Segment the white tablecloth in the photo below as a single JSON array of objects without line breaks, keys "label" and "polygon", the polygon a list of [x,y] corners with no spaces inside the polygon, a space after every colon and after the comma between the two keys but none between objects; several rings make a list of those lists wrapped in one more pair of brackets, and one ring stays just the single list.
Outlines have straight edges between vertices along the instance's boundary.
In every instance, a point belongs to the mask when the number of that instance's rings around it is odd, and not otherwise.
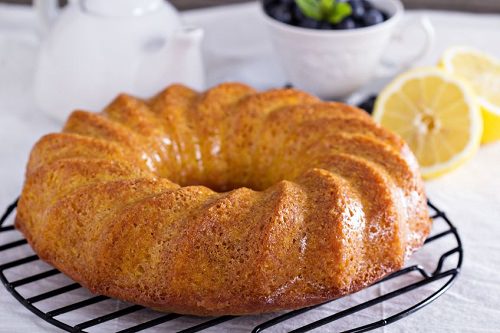
[{"label": "white tablecloth", "polygon": [[[386,332],[500,332],[500,143],[484,146],[472,160],[459,170],[427,184],[427,191],[430,198],[445,211],[458,227],[464,243],[465,255],[463,271],[455,285],[443,296],[429,306],[407,318],[380,330]],[[60,126],[37,111],[32,98],[31,81],[38,42],[34,34],[34,16],[29,8],[1,5],[0,13],[0,207],[7,206],[19,193],[22,185],[24,168],[29,151],[34,143],[42,134],[57,130]],[[183,14],[185,20],[206,29],[205,55],[209,84],[229,80],[243,81],[263,89],[282,85],[286,80],[273,53],[265,28],[259,18],[256,3],[187,12]],[[474,15],[445,12],[410,12],[409,16],[424,14],[429,16],[437,32],[437,42],[432,53],[420,62],[429,65],[436,63],[439,55],[446,47],[458,44],[475,46],[500,57],[500,15]],[[0,332],[53,332],[58,330],[31,314],[0,287]],[[342,323],[324,327],[323,330],[334,331],[391,314],[399,305],[418,296],[408,295],[401,300],[395,300],[348,318]],[[321,317],[365,297],[380,295],[388,287],[379,286],[367,292],[324,307],[274,331],[288,330]],[[225,331],[244,331],[245,324],[263,322],[262,316],[233,320],[225,326]],[[418,260],[428,260],[428,268],[436,266],[431,253],[421,252]],[[162,329],[178,327],[176,323],[161,325]],[[107,329],[117,329],[123,323],[115,322]],[[434,251],[445,250],[447,245],[437,245]],[[0,263],[17,254],[11,252],[8,256],[0,259]],[[0,245],[9,238],[0,235]],[[221,332],[221,327],[210,332]],[[18,251],[30,251],[25,247]]]}]

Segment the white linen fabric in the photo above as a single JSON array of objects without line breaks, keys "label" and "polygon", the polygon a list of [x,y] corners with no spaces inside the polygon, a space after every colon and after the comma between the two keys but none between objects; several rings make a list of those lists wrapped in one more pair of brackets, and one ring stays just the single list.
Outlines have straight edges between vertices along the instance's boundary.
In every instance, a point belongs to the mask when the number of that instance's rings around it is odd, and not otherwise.
[{"label": "white linen fabric", "polygon": [[[403,320],[378,330],[382,332],[500,332],[500,142],[482,147],[471,161],[457,171],[426,184],[428,195],[435,204],[445,211],[458,228],[464,243],[465,255],[462,273],[449,291],[429,306]],[[61,125],[40,113],[33,102],[31,83],[38,44],[35,28],[35,15],[29,7],[0,5],[0,208],[5,207],[15,199],[21,190],[28,153],[36,140],[45,133],[58,130]],[[209,86],[227,80],[246,82],[261,89],[283,86],[287,81],[273,50],[255,2],[248,4],[197,10],[182,13],[185,22],[204,28],[206,32],[204,51]],[[457,44],[475,46],[500,58],[500,15],[478,15],[450,12],[408,11],[407,19],[424,14],[429,17],[437,32],[437,42],[432,52],[417,65],[434,65],[442,51],[449,46]],[[35,316],[18,303],[4,288],[0,286],[0,332],[55,332],[59,330]],[[417,291],[379,305],[316,330],[320,332],[340,331],[388,316],[433,290],[431,285]],[[386,293],[394,285],[382,284],[329,304],[268,331],[272,332],[284,332],[311,322],[366,299]],[[81,311],[57,317],[74,324],[124,306],[121,302],[109,300]],[[145,310],[123,319],[112,321],[89,330],[93,332],[105,332],[118,330],[158,315],[151,310]],[[247,332],[249,327],[269,319],[272,315],[237,318],[207,331],[212,332]],[[425,248],[414,257],[432,272],[437,262],[435,255],[449,249],[452,244],[449,239]],[[71,281],[59,274],[38,285],[28,285],[21,290],[27,297]],[[76,291],[39,304],[46,311],[90,295],[84,290]],[[203,322],[198,318],[190,317],[185,320],[168,322],[147,332],[162,332],[186,328],[188,324]],[[32,253],[27,245],[1,253],[0,264]],[[9,272],[9,277],[13,279],[49,269],[47,264],[39,262],[28,272],[21,267]],[[403,45],[393,46],[393,56],[406,45],[418,44],[418,35],[409,31],[401,41]],[[16,231],[0,235],[0,245],[20,237]],[[407,280],[416,279],[417,275],[410,275]],[[399,279],[396,286],[404,285]]]}]

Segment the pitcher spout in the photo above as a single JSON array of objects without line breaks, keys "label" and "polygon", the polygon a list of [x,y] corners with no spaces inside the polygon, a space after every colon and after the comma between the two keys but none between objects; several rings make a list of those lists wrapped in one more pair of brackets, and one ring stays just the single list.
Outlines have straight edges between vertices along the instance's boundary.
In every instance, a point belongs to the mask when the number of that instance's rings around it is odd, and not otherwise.
[{"label": "pitcher spout", "polygon": [[171,65],[177,67],[171,69],[171,73],[177,73],[178,82],[186,83],[193,88],[201,90],[205,89],[205,75],[201,49],[204,32],[201,28],[186,26],[178,29],[172,34],[167,46],[167,52],[171,60],[172,60]]},{"label": "pitcher spout", "polygon": [[201,47],[201,43],[204,35],[203,29],[196,27],[189,26],[185,26],[175,30],[171,37],[170,51],[182,50],[183,53],[186,48],[192,48],[198,51]]}]

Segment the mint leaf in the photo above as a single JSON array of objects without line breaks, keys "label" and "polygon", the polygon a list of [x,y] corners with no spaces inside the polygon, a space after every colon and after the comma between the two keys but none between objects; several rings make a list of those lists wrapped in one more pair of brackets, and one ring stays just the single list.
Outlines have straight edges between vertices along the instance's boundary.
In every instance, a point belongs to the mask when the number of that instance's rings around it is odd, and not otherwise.
[{"label": "mint leaf", "polygon": [[329,13],[328,20],[330,23],[335,24],[340,23],[344,18],[348,16],[352,13],[352,9],[349,3],[343,2],[337,2],[337,3],[333,11]]},{"label": "mint leaf", "polygon": [[320,4],[321,3],[317,0],[295,0],[296,3],[299,8],[304,15],[308,17],[319,21],[320,20],[322,19],[322,12]]},{"label": "mint leaf", "polygon": [[337,24],[352,13],[352,9],[349,3],[338,0],[295,0],[295,2],[299,8],[302,13],[307,17],[311,18],[318,21],[323,20],[328,21],[333,24]]},{"label": "mint leaf", "polygon": [[323,15],[323,17],[328,17],[329,13],[330,13],[334,10],[335,6],[335,0],[320,0],[320,4]]}]

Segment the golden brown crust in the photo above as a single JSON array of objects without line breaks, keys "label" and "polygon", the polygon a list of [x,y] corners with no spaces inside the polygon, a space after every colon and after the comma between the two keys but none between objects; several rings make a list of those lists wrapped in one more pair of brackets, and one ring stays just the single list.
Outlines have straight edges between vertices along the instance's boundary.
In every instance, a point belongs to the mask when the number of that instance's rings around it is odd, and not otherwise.
[{"label": "golden brown crust", "polygon": [[233,117],[229,122],[229,130],[225,140],[226,149],[228,152],[228,164],[232,166],[228,170],[230,179],[237,182],[234,186],[246,186],[250,185],[254,188],[263,189],[266,187],[260,187],[253,180],[262,176],[262,174],[256,174],[255,171],[256,166],[262,163],[261,159],[265,159],[267,155],[256,151],[260,136],[263,130],[262,123],[266,116],[274,111],[284,107],[300,104],[317,102],[318,99],[310,95],[300,91],[292,89],[275,89],[249,96],[238,103],[234,105]]},{"label": "golden brown crust", "polygon": [[32,149],[26,170],[28,175],[43,165],[49,164],[58,160],[72,158],[79,158],[100,159],[127,162],[131,164],[139,164],[140,160],[136,158],[129,153],[119,144],[109,141],[71,133],[54,133],[43,136]]},{"label": "golden brown crust", "polygon": [[375,124],[364,111],[340,103],[324,102],[298,90],[280,89],[257,93],[247,85],[227,83],[200,94],[182,85],[172,85],[148,101],[121,94],[100,115],[77,110],[70,116],[62,133],[50,134],[40,139],[31,152],[25,183],[18,207],[16,223],[40,257],[92,291],[165,311],[199,315],[248,314],[294,309],[319,303],[357,291],[401,267],[408,256],[422,244],[431,229],[422,182],[414,156],[399,137]]},{"label": "golden brown crust", "polygon": [[199,179],[195,179],[189,183],[199,184],[201,179],[207,180],[204,185],[221,191],[228,190],[222,187],[228,183],[228,177],[227,148],[224,144],[227,133],[231,129],[230,123],[235,111],[232,107],[247,96],[254,96],[256,92],[254,89],[242,84],[222,84],[203,93],[193,106],[187,113],[187,123],[192,128],[194,137],[196,137],[199,143],[199,156],[196,157],[200,162],[201,174]]},{"label": "golden brown crust", "polygon": [[154,151],[148,146],[144,142],[137,134],[133,133],[124,126],[107,118],[103,115],[84,111],[74,111],[68,119],[63,129],[63,133],[72,133],[110,141],[122,145],[125,149],[129,150],[129,154],[141,162],[140,167],[146,170],[153,171],[157,171],[158,165],[153,156]]},{"label": "golden brown crust", "polygon": [[125,94],[121,94],[109,105],[104,109],[103,113],[107,118],[124,126],[131,130],[136,137],[136,141],[141,140],[144,146],[149,147],[148,151],[152,158],[152,162],[155,166],[156,173],[163,177],[172,178],[172,170],[170,161],[174,161],[175,154],[168,143],[172,134],[167,134],[165,127],[158,116],[152,112],[152,111],[144,101]]}]

